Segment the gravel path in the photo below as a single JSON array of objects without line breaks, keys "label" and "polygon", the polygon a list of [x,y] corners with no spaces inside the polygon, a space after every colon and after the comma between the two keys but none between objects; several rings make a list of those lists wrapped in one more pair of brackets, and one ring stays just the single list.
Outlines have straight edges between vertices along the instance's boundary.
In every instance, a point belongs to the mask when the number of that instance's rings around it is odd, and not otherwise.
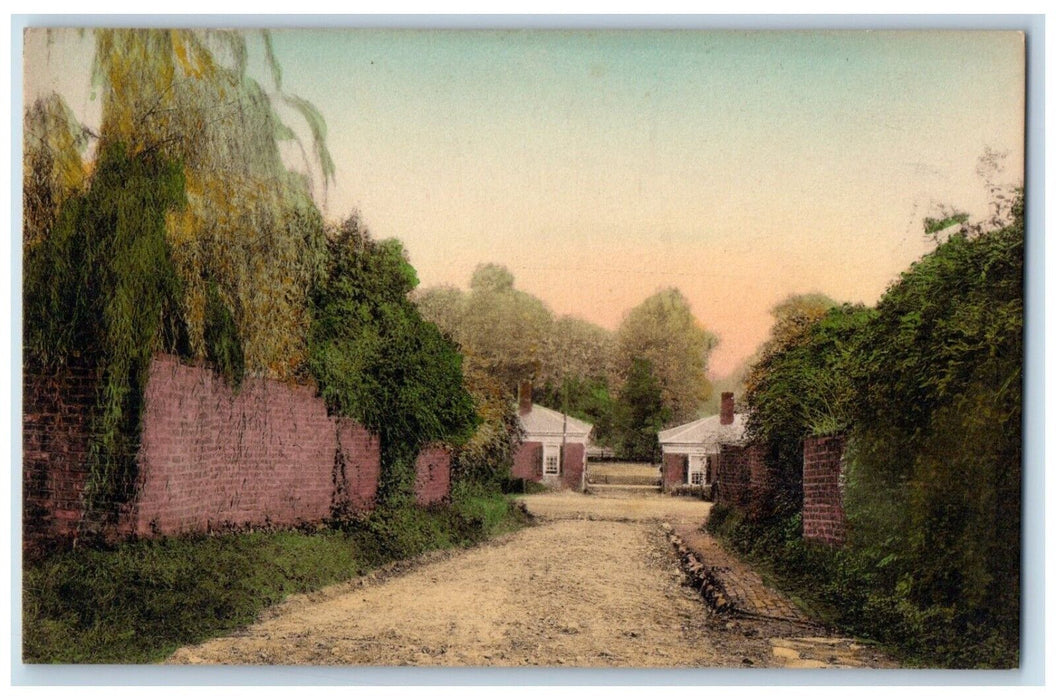
[{"label": "gravel path", "polygon": [[[803,629],[777,623],[731,619],[711,613],[698,593],[686,585],[678,560],[659,523],[661,518],[676,523],[702,520],[709,505],[700,501],[659,497],[621,501],[571,494],[555,494],[524,498],[528,509],[542,518],[539,524],[473,549],[428,555],[313,594],[293,597],[266,612],[259,622],[235,634],[178,650],[168,663],[247,664],[638,667],[729,667],[802,665],[788,662],[815,656],[816,643],[801,642]],[[827,653],[813,665],[827,665],[838,658]]]},{"label": "gravel path", "polygon": [[510,666],[711,666],[740,661],[720,658],[700,623],[706,615],[699,597],[681,585],[681,575],[668,545],[656,528],[632,523],[566,520],[528,528],[498,542],[422,565],[408,573],[375,583],[368,578],[311,596],[296,597],[275,609],[267,619],[235,635],[179,650],[170,660],[177,663],[423,665]]}]

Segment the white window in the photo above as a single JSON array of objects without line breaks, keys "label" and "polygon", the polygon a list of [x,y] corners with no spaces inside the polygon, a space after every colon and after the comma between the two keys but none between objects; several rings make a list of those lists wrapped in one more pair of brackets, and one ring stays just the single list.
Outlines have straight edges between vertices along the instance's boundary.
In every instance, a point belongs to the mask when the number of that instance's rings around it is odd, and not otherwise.
[{"label": "white window", "polygon": [[560,457],[559,446],[555,445],[544,445],[543,458],[543,472],[544,476],[548,476],[559,475],[560,471]]},{"label": "white window", "polygon": [[688,462],[688,483],[692,485],[702,485],[704,482],[704,478],[706,467],[706,459],[704,456],[694,455],[689,457]]},{"label": "white window", "polygon": [[558,460],[557,455],[547,455],[545,459],[544,469],[544,473],[548,475],[557,475],[559,471]]}]

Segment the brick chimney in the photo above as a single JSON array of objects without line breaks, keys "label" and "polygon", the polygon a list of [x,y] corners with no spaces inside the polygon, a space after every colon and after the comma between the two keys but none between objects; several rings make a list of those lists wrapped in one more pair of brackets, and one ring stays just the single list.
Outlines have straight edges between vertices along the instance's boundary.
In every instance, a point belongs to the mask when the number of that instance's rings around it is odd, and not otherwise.
[{"label": "brick chimney", "polygon": [[531,411],[532,407],[532,385],[531,381],[523,381],[519,383],[518,392],[518,411],[520,415],[524,415]]},{"label": "brick chimney", "polygon": [[734,396],[732,392],[723,392],[721,395],[720,422],[721,425],[728,425],[733,423],[734,415]]}]

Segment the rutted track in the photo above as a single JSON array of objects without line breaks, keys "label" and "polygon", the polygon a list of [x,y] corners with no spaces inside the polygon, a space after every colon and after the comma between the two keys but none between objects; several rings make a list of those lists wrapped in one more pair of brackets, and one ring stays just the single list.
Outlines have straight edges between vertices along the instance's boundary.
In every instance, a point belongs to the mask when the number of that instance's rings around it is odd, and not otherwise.
[{"label": "rutted track", "polygon": [[542,516],[540,524],[470,550],[430,556],[381,575],[368,576],[306,596],[297,596],[267,612],[261,621],[233,635],[176,651],[171,663],[514,666],[651,667],[785,666],[768,637],[785,629],[761,631],[756,621],[732,621],[711,612],[697,592],[686,585],[677,557],[659,525],[659,518],[702,520],[707,503],[657,497],[624,502],[572,494],[557,494],[526,498],[529,510]]}]

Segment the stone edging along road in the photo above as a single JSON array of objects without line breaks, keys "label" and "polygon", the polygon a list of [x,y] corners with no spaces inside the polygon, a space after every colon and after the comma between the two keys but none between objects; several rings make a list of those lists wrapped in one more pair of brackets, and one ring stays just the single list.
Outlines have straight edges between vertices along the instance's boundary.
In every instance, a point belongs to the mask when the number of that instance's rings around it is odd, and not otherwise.
[{"label": "stone edging along road", "polygon": [[711,608],[718,612],[781,620],[801,624],[814,624],[787,598],[765,585],[757,573],[731,556],[712,538],[704,533],[682,525],[676,529],[664,521],[662,528],[678,554],[691,586],[698,590]]}]

